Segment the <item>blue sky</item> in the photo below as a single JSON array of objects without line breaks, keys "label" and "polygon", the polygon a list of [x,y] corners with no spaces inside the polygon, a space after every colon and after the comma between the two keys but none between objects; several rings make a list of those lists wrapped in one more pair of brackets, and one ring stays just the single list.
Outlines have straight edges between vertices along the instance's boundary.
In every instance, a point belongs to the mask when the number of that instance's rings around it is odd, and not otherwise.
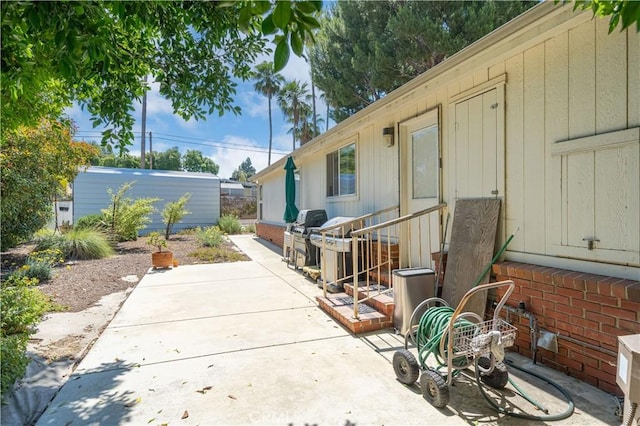
[{"label": "blue sky", "polygon": [[[257,172],[267,166],[269,133],[268,120],[268,99],[254,90],[252,81],[239,82],[234,103],[242,108],[242,114],[237,116],[231,113],[225,114],[222,118],[215,114],[202,121],[191,120],[186,121],[172,113],[171,102],[158,94],[158,84],[151,82],[151,89],[147,96],[147,115],[146,132],[153,132],[153,151],[164,151],[175,146],[183,153],[189,149],[200,151],[220,166],[219,177],[229,178],[234,170],[249,156]],[[272,102],[273,112],[273,132],[272,163],[292,151],[292,136],[286,133],[292,125],[286,123],[276,102]],[[94,129],[90,121],[90,114],[75,106],[66,111],[79,128],[76,138],[88,141],[101,141],[100,128]],[[280,73],[287,80],[297,79],[308,84],[311,90],[309,67],[305,60],[292,54],[288,64]],[[141,105],[138,101],[135,106],[136,123],[133,130],[136,138],[134,145],[129,147],[130,153],[140,155],[141,115]],[[317,113],[324,121],[321,127],[323,131],[326,127],[326,107],[319,98],[319,94],[316,90]],[[262,56],[255,63],[272,60],[270,56]],[[149,140],[147,135],[146,148],[148,153]]]}]

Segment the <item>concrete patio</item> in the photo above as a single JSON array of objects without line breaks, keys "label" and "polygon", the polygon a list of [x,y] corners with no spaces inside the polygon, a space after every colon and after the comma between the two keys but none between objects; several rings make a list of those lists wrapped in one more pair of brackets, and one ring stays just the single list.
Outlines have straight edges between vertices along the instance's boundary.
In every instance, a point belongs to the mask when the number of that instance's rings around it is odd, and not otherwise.
[{"label": "concrete patio", "polygon": [[[451,401],[445,409],[437,410],[424,400],[417,385],[408,388],[397,381],[390,361],[395,351],[403,346],[403,339],[388,330],[355,337],[316,306],[315,298],[320,292],[316,285],[282,263],[278,248],[248,235],[232,236],[233,242],[253,260],[246,262],[186,266],[164,271],[151,271],[139,283],[120,310],[38,421],[37,425],[256,424],[379,425],[500,423],[525,424],[529,422],[497,414],[481,396],[475,383],[463,376],[451,390]],[[575,414],[557,424],[575,425],[616,424],[620,421],[614,414],[616,402],[610,395],[560,373],[534,366],[569,390],[576,405]],[[529,392],[553,412],[561,412],[565,404],[550,389],[532,384]],[[520,383],[528,380],[525,375],[509,372]],[[540,415],[532,406],[523,406],[524,411]],[[514,391],[506,389],[505,395],[514,395]],[[526,364],[528,360],[516,358]]]}]

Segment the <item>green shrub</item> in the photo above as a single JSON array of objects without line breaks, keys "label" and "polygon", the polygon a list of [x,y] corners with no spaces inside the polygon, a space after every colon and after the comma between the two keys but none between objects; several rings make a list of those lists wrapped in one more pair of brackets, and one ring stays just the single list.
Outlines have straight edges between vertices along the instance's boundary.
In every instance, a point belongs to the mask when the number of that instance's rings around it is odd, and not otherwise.
[{"label": "green shrub", "polygon": [[190,214],[190,212],[186,210],[185,205],[189,200],[191,195],[189,193],[185,193],[178,201],[167,203],[161,214],[162,216],[163,222],[166,226],[165,233],[165,238],[169,239],[174,224],[180,222],[186,214]]},{"label": "green shrub", "polygon": [[101,231],[89,228],[81,229],[77,228],[63,234],[65,254],[65,257],[73,259],[99,259],[111,256],[114,252],[106,235]]},{"label": "green shrub", "polygon": [[75,225],[74,229],[85,229],[108,230],[107,220],[104,214],[89,214],[78,219],[77,223]]},{"label": "green shrub", "polygon": [[197,228],[199,229],[196,232],[196,237],[199,242],[202,246],[209,247],[219,247],[224,241],[224,235],[219,228],[215,226],[212,226],[204,229]]},{"label": "green shrub", "polygon": [[49,230],[41,230],[36,233],[33,241],[35,244],[35,250],[40,251],[50,250],[53,249],[57,249],[64,252],[64,238],[63,234]]},{"label": "green shrub", "polygon": [[231,215],[223,215],[218,222],[218,227],[226,234],[237,234],[241,233],[241,225],[239,220],[237,216]]},{"label": "green shrub", "polygon": [[0,288],[0,310],[1,326],[0,330],[1,362],[0,368],[1,374],[1,392],[4,396],[8,390],[16,380],[24,374],[28,360],[25,354],[29,336],[35,332],[35,326],[49,307],[48,298],[37,288],[38,280],[16,274],[12,274],[3,281]]},{"label": "green shrub", "polygon": [[255,224],[251,224],[247,226],[243,226],[242,231],[244,233],[250,233],[255,234],[256,232]]},{"label": "green shrub", "polygon": [[31,279],[36,279],[40,282],[49,281],[52,277],[52,268],[56,265],[64,262],[64,258],[60,249],[54,248],[31,252],[24,265],[17,270],[12,275],[16,277],[23,277]]},{"label": "green shrub", "polygon": [[26,355],[26,352],[29,335],[25,333],[7,336],[3,336],[0,342],[1,358],[0,366],[1,370],[1,394],[4,396],[16,380],[24,375],[29,359]]},{"label": "green shrub", "polygon": [[160,199],[156,198],[139,198],[135,200],[125,197],[125,193],[130,189],[135,181],[122,185],[114,195],[112,188],[107,189],[111,199],[111,205],[106,209],[102,210],[111,233],[117,236],[119,241],[125,241],[136,240],[139,234],[139,231],[145,228],[147,224],[151,222],[150,215],[155,209],[152,205]]}]

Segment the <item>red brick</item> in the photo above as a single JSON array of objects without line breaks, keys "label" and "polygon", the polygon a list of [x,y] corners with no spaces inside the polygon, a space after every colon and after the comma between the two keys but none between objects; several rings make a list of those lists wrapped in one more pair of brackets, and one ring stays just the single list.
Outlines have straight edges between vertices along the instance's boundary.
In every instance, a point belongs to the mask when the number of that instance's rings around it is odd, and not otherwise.
[{"label": "red brick", "polygon": [[575,273],[575,272],[558,269],[553,275],[553,284],[557,286],[563,286],[565,277],[571,274]]},{"label": "red brick", "polygon": [[582,335],[584,330],[583,327],[571,323],[558,320],[557,322],[556,320],[556,325],[557,329],[565,331],[571,334],[571,335],[575,334]]},{"label": "red brick", "polygon": [[557,290],[557,294],[568,297],[576,299],[584,299],[584,297],[585,293],[581,291],[570,288],[558,288]]},{"label": "red brick", "polygon": [[555,286],[534,281],[531,281],[529,287],[535,289],[539,290],[547,294],[551,294],[555,292]]},{"label": "red brick", "polygon": [[620,306],[622,309],[638,313],[637,316],[637,320],[640,321],[640,302],[636,302],[628,300],[621,300],[620,302]]},{"label": "red brick", "polygon": [[588,274],[580,274],[580,275],[573,277],[573,280],[571,288],[572,288],[579,291],[586,291],[586,278],[590,275]]},{"label": "red brick", "polygon": [[634,302],[640,302],[640,282],[636,282],[636,283],[627,287],[627,299]]},{"label": "red brick", "polygon": [[531,287],[530,285],[530,281],[525,279],[517,278],[511,277],[513,278],[511,278],[514,283],[516,289],[519,288],[527,288]]},{"label": "red brick", "polygon": [[611,384],[615,384],[616,380],[615,378],[615,374],[610,374],[607,372],[600,369],[591,367],[592,366],[585,365],[584,372],[598,379],[606,382]]},{"label": "red brick", "polygon": [[585,276],[586,291],[589,292],[594,293],[598,293],[598,281],[604,278],[603,277],[603,276],[591,274],[589,274],[586,278]]},{"label": "red brick", "polygon": [[534,269],[532,272],[532,281],[540,282],[546,284],[553,284],[553,274],[557,271],[555,268],[551,268],[539,267],[539,269]]},{"label": "red brick", "polygon": [[616,365],[617,357],[604,352],[600,350],[593,349],[586,346],[585,350],[585,354],[590,357],[599,361],[601,364]]},{"label": "red brick", "polygon": [[610,296],[612,295],[611,291],[612,283],[616,282],[621,280],[619,278],[607,277],[603,279],[598,281],[598,294],[605,296]]},{"label": "red brick", "polygon": [[598,367],[598,360],[580,353],[576,352],[571,352],[570,354],[570,358],[571,358],[582,364],[590,366],[596,368]]},{"label": "red brick", "polygon": [[609,315],[616,318],[620,318],[633,321],[636,320],[637,312],[629,311],[615,307],[603,306],[601,312],[604,314]]},{"label": "red brick", "polygon": [[598,303],[602,305],[617,306],[618,306],[618,299],[614,297],[608,296],[598,295],[600,294],[587,293],[586,298],[587,301],[590,301]]},{"label": "red brick", "polygon": [[545,312],[545,317],[548,317],[553,318],[557,320],[568,322],[569,321],[569,317],[567,314],[556,311]]},{"label": "red brick", "polygon": [[556,356],[556,361],[562,365],[562,366],[580,371],[583,369],[583,364],[573,359],[563,356]]},{"label": "red brick", "polygon": [[532,278],[532,269],[535,265],[525,264],[521,264],[516,268],[515,269],[514,267],[515,271],[514,277],[530,281]]},{"label": "red brick", "polygon": [[573,289],[574,285],[574,279],[584,274],[580,272],[570,271],[568,271],[570,272],[564,275],[562,281],[557,284],[561,287],[563,287]]},{"label": "red brick", "polygon": [[589,311],[586,311],[584,316],[586,319],[595,321],[601,324],[605,324],[613,326],[616,322],[615,318],[611,316]]},{"label": "red brick", "polygon": [[543,294],[541,291],[532,289],[527,287],[523,287],[521,290],[521,294],[527,296],[533,297],[542,298]]},{"label": "red brick", "polygon": [[588,329],[584,329],[584,336],[587,343],[598,344],[602,345],[603,344],[613,345],[617,345],[617,340],[616,336],[608,334],[598,331]]},{"label": "red brick", "polygon": [[618,320],[618,325],[620,329],[629,331],[634,334],[640,333],[640,322],[634,321],[629,321],[622,319]]},{"label": "red brick", "polygon": [[571,323],[578,326],[582,327],[596,330],[600,329],[599,325],[600,325],[598,322],[581,318],[579,317],[571,317]]},{"label": "red brick", "polygon": [[568,305],[557,305],[556,308],[557,310],[567,314],[574,317],[578,317],[583,318],[584,316],[584,312],[582,309],[573,307]]},{"label": "red brick", "polygon": [[627,288],[635,284],[635,281],[626,280],[622,280],[612,284],[611,289],[611,295],[620,299],[627,299],[628,297],[627,292]]},{"label": "red brick", "polygon": [[[569,298],[565,296],[554,294],[548,294],[544,295],[545,299],[553,302],[557,304],[568,305],[569,303]],[[559,290],[561,289],[560,287]]]},{"label": "red brick", "polygon": [[577,299],[572,299],[571,302],[571,306],[584,309],[587,311],[595,312],[599,312],[601,311],[601,307],[598,303],[589,302]]},{"label": "red brick", "polygon": [[492,271],[497,275],[506,275],[507,273],[507,268],[508,262],[499,262],[492,265]]}]

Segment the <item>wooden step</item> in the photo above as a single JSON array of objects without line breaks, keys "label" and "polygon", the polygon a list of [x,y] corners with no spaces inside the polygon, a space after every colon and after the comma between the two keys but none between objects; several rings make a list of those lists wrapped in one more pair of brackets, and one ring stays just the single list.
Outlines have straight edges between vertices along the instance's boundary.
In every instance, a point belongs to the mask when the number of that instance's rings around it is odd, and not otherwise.
[{"label": "wooden step", "polygon": [[328,294],[327,297],[317,295],[316,299],[321,309],[328,313],[332,317],[338,321],[353,333],[356,334],[380,330],[393,327],[393,321],[391,315],[386,315],[365,304],[358,304],[359,314],[359,319],[353,317],[354,304],[353,303],[353,297],[343,293],[337,293],[335,294]]},{"label": "wooden step", "polygon": [[[366,300],[364,303],[372,307],[377,311],[391,317],[393,316],[394,302],[393,296],[391,292],[388,292],[383,294],[378,294]],[[366,289],[366,282],[359,282],[358,301],[367,298]],[[379,288],[383,291],[388,288],[375,283],[370,283],[370,294],[374,294],[377,293]],[[352,283],[347,283],[344,285],[345,291],[349,296],[353,296],[353,287]]]}]

